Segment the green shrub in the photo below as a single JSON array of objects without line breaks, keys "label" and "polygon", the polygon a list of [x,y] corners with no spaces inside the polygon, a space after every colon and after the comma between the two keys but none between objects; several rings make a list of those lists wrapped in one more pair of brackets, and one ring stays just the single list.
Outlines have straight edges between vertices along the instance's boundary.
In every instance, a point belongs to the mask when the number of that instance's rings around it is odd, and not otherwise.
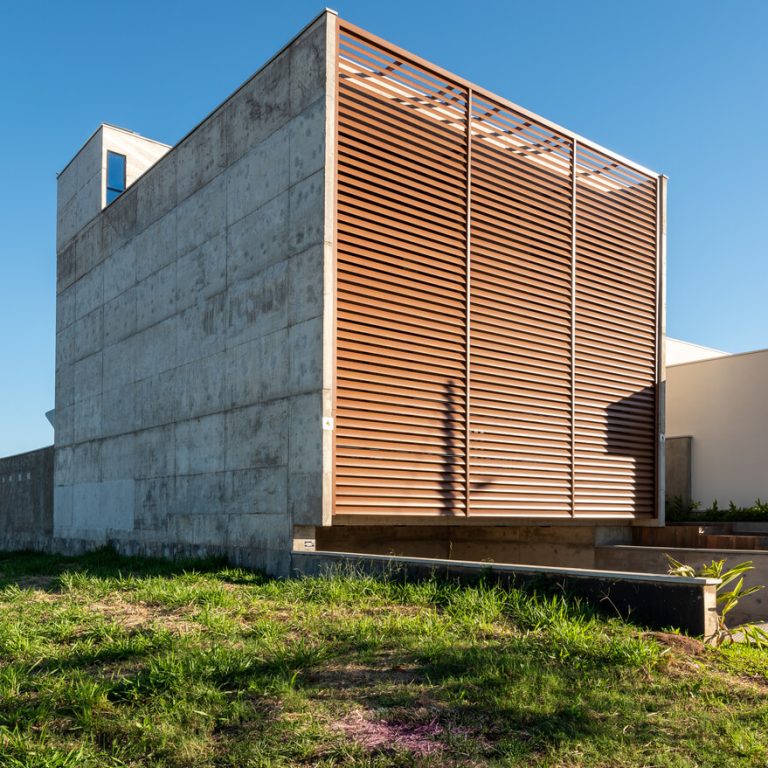
[{"label": "green shrub", "polygon": [[755,522],[768,521],[768,502],[764,502],[758,498],[750,507],[740,507],[730,501],[727,509],[721,509],[715,499],[709,508],[701,510],[701,503],[694,501],[686,502],[680,497],[667,497],[665,505],[666,521],[671,522],[728,522],[737,521],[741,522],[750,521]]}]

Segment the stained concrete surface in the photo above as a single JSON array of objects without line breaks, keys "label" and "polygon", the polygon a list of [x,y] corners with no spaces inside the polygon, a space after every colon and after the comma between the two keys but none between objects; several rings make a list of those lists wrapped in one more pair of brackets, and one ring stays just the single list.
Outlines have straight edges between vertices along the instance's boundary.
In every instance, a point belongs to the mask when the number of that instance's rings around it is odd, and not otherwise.
[{"label": "stained concrete surface", "polygon": [[326,167],[326,19],[325,14],[60,250],[57,289],[56,435],[54,539],[72,542],[72,550],[109,541],[125,551],[219,552],[274,573],[287,573],[293,523],[321,524],[324,492],[323,373],[325,313]]}]

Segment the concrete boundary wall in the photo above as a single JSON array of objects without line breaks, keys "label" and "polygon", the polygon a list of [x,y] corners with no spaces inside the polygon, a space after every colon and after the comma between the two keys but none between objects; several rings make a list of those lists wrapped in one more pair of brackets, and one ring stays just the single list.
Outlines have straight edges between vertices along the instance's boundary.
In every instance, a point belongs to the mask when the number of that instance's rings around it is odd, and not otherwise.
[{"label": "concrete boundary wall", "polygon": [[[698,567],[713,560],[726,559],[726,568],[745,561],[752,561],[755,567],[753,571],[748,572],[744,577],[745,586],[762,585],[768,586],[768,550],[749,550],[660,547],[614,545],[595,548],[595,559],[598,569],[624,569],[650,574],[666,574],[668,567],[666,554],[685,564]],[[729,615],[729,624],[735,624],[751,621],[768,621],[768,589],[764,589],[740,602]]]},{"label": "concrete boundary wall", "polygon": [[0,459],[0,550],[45,549],[49,544],[53,526],[53,475],[54,453],[53,446]]},{"label": "concrete boundary wall", "polygon": [[547,589],[561,589],[584,598],[608,615],[616,615],[641,625],[659,629],[677,627],[693,635],[711,635],[716,627],[716,579],[684,578],[657,574],[496,564],[472,561],[459,561],[430,558],[397,557],[335,552],[294,552],[292,556],[292,575],[315,576],[336,568],[353,568],[374,575],[401,575],[411,579],[425,579],[434,575],[468,584],[485,577],[504,586],[517,586]]},{"label": "concrete boundary wall", "polygon": [[116,532],[113,536],[97,543],[90,539],[66,538],[51,536],[37,536],[28,540],[21,536],[0,535],[0,552],[15,552],[27,550],[48,554],[76,557],[106,546],[112,548],[119,556],[155,558],[173,561],[213,558],[221,559],[232,565],[249,569],[264,570],[262,563],[261,552],[248,546],[205,544],[169,543],[159,539],[154,540]]}]

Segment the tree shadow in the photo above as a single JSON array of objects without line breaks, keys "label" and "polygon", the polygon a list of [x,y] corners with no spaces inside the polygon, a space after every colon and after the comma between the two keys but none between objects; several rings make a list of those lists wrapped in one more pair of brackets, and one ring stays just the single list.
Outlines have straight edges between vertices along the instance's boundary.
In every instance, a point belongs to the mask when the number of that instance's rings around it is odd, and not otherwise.
[{"label": "tree shadow", "polygon": [[[593,468],[592,473],[601,479],[592,482],[602,487],[596,490],[606,511],[619,507],[625,507],[637,514],[653,514],[655,510],[656,438],[656,386],[648,386],[640,389],[627,396],[608,404],[604,412],[604,437],[602,441],[606,466]],[[494,484],[494,477],[469,483],[469,460],[464,429],[457,425],[465,406],[464,393],[452,378],[444,384],[441,429],[443,435],[440,461],[439,508],[441,515],[454,516],[468,511],[470,499],[466,498],[468,490],[470,496]],[[579,495],[578,486],[574,491]]]},{"label": "tree shadow", "polygon": [[608,405],[605,412],[605,426],[606,432],[605,451],[609,456],[626,458],[631,461],[631,470],[619,471],[616,490],[620,498],[626,498],[635,514],[654,514],[656,505],[656,408],[657,386],[644,387]]},{"label": "tree shadow", "polygon": [[443,405],[441,422],[443,435],[442,451],[441,456],[440,503],[441,515],[456,515],[459,511],[459,502],[463,507],[465,503],[463,495],[456,492],[457,477],[461,476],[461,469],[464,456],[464,450],[456,432],[456,418],[459,411],[457,407],[459,403],[456,382],[452,379],[443,385],[444,391]]},{"label": "tree shadow", "polygon": [[[491,485],[491,480],[474,482],[470,485],[469,475],[468,436],[463,428],[458,430],[456,426],[457,415],[463,413],[466,406],[466,397],[460,398],[461,393],[455,381],[451,379],[442,386],[444,391],[442,419],[443,445],[442,449],[440,490],[441,502],[440,507],[442,515],[455,516],[469,511],[469,495],[473,491],[481,490]],[[456,485],[463,480],[464,488],[461,492],[456,492]]]},{"label": "tree shadow", "polygon": [[191,571],[198,573],[214,573],[228,566],[225,558],[193,558],[173,560],[135,556],[121,556],[113,547],[105,546],[77,556],[68,556],[28,551],[4,553],[0,554],[0,588],[13,584],[21,588],[54,586],[58,577],[64,573],[81,573],[104,578],[167,576],[182,575]]}]

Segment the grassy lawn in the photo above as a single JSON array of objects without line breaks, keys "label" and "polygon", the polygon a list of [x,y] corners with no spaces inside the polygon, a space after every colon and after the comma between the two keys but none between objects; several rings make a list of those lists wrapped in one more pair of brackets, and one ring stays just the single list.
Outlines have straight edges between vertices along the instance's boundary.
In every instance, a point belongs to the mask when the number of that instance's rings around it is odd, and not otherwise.
[{"label": "grassy lawn", "polygon": [[712,651],[689,639],[641,631],[614,620],[605,621],[564,597],[544,598],[487,587],[463,588],[437,583],[407,584],[343,576],[280,582],[215,563],[175,564],[118,557],[102,552],[76,559],[31,555],[0,556],[0,766],[607,766],[764,766],[768,760],[768,654],[743,647]]}]

